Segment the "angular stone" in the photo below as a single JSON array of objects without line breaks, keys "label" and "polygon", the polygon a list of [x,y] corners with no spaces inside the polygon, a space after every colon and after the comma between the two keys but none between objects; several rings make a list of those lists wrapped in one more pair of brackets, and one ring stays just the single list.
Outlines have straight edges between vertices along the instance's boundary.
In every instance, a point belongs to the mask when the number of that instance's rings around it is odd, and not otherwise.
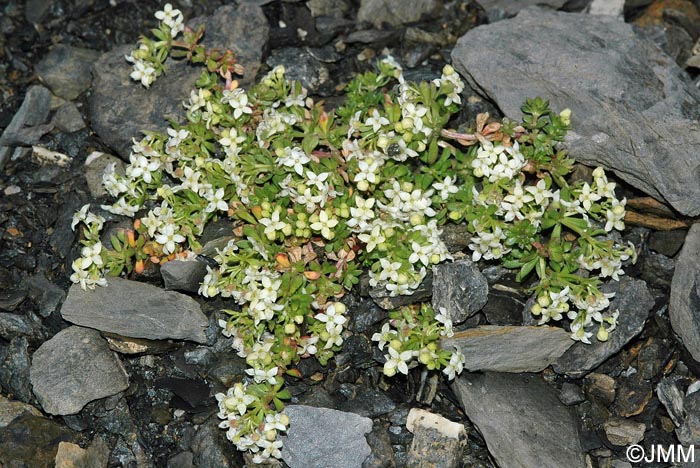
[{"label": "angular stone", "polygon": [[63,330],[41,345],[32,356],[32,365],[30,371],[30,379],[34,393],[46,412],[57,415],[75,414],[91,401],[113,395],[126,389],[129,384],[128,376],[120,361],[97,331],[85,328],[73,326]]},{"label": "angular stone", "polygon": [[609,357],[615,354],[625,345],[642,331],[649,312],[654,304],[654,300],[648,290],[645,281],[624,277],[618,282],[611,282],[602,289],[607,293],[616,292],[615,296],[610,302],[609,311],[619,311],[618,323],[615,330],[611,332],[607,341],[603,342],[595,340],[589,345],[580,342],[576,343],[553,364],[553,368],[556,372],[578,377],[594,369]]},{"label": "angular stone", "polygon": [[46,121],[50,110],[51,95],[48,89],[42,86],[37,85],[29,88],[22,104],[9,123],[0,137],[0,170],[4,165],[12,154],[16,152],[14,146],[5,144],[5,140],[12,134],[22,130],[25,126],[32,127],[41,124]]},{"label": "angular stone", "polygon": [[408,455],[406,466],[418,468],[429,467],[454,468],[459,467],[463,448],[466,443],[467,434],[464,425],[449,420],[443,417],[418,408],[413,408],[409,413],[406,426],[414,435]]},{"label": "angular stone", "polygon": [[[183,61],[167,60],[167,72],[148,89],[130,79],[131,65],[123,58],[133,50],[134,45],[118,47],[102,55],[97,61],[94,68],[93,92],[89,99],[89,112],[92,127],[104,142],[116,151],[123,159],[128,160],[133,138],[141,139],[141,131],[157,131],[164,132],[169,125],[168,119],[183,120],[184,116],[182,101],[187,99],[204,67],[192,67]],[[203,43],[207,48],[232,49],[238,61],[246,69],[244,78],[238,81],[243,85],[251,84],[260,66],[260,60],[268,38],[269,28],[266,17],[259,6],[245,3],[238,6],[226,5],[219,8],[210,17],[193,19],[190,23],[194,26],[205,23],[206,33]]]},{"label": "angular stone", "polygon": [[35,416],[42,416],[41,412],[31,405],[21,402],[8,399],[0,394],[0,430],[8,425],[15,419],[25,414],[31,414]]},{"label": "angular stone", "polygon": [[455,325],[466,320],[469,316],[483,308],[488,299],[488,284],[486,278],[470,260],[464,259],[453,262],[440,264],[433,267],[433,293],[432,302],[433,308],[437,311],[443,306]]},{"label": "angular stone", "polygon": [[676,266],[671,285],[669,312],[670,319],[673,330],[680,337],[683,344],[690,353],[694,360],[700,361],[700,225],[694,223],[688,233],[684,245],[677,257]]},{"label": "angular stone", "polygon": [[99,56],[99,52],[92,50],[60,44],[52,49],[35,67],[35,71],[41,81],[47,85],[55,95],[67,100],[74,100],[91,86],[91,68]]},{"label": "angular stone", "polygon": [[679,441],[685,446],[696,445],[696,446],[700,444],[700,392],[697,391],[686,396],[684,400],[684,408],[686,416],[680,426],[675,431]]},{"label": "angular stone", "polygon": [[490,452],[500,468],[582,468],[586,466],[583,450],[579,439],[577,419],[572,409],[561,404],[554,390],[536,375],[518,375],[487,372],[483,374],[464,374],[456,379],[452,386],[467,416],[477,427],[483,436]]},{"label": "angular stone", "polygon": [[72,286],[61,310],[61,314],[65,320],[83,326],[128,337],[158,340],[165,339],[191,340],[200,343],[207,343],[205,331],[209,323],[197,302],[188,296],[143,283],[117,278],[109,278],[107,287],[99,287],[92,290],[82,290],[78,284]]},{"label": "angular stone", "polygon": [[610,405],[615,400],[616,390],[616,383],[613,378],[605,374],[591,373],[585,377],[584,384],[584,390],[592,399],[600,401],[606,405]]},{"label": "angular stone", "polygon": [[34,326],[30,321],[30,319],[26,316],[10,313],[0,313],[0,337],[9,340],[19,335],[26,336],[33,336],[36,332]]},{"label": "angular stone", "polygon": [[620,19],[623,19],[623,13],[625,6],[625,0],[593,0],[588,8],[588,13],[594,15],[602,15],[609,16]]},{"label": "angular stone", "polygon": [[300,405],[290,405],[285,408],[285,413],[290,417],[290,425],[286,435],[282,438],[284,445],[281,457],[290,468],[305,468],[315,466],[331,466],[335,468],[360,468],[371,452],[364,435],[372,431],[372,420],[352,413],[348,413],[326,408],[318,408]]},{"label": "angular stone", "polygon": [[392,310],[404,306],[425,301],[431,297],[433,290],[433,277],[432,272],[428,272],[426,276],[415,291],[410,295],[403,295],[391,296],[389,291],[385,288],[380,286],[370,289],[368,293],[378,306],[385,310]]},{"label": "angular stone", "polygon": [[605,422],[603,426],[604,430],[609,442],[617,446],[627,446],[636,444],[643,439],[646,428],[645,424],[632,421],[620,418],[614,418]]},{"label": "angular stone", "polygon": [[534,5],[540,5],[547,6],[554,9],[560,9],[568,0],[480,0],[479,3],[487,13],[490,21],[493,22],[504,18],[508,18],[517,15],[521,10]]},{"label": "angular stone", "polygon": [[[452,53],[453,64],[473,88],[494,101],[507,117],[520,120],[522,116],[520,108],[525,97],[540,96],[550,101],[553,109],[571,108],[573,129],[568,133],[567,142],[571,156],[584,164],[601,165],[616,172],[620,178],[652,196],[663,199],[681,213],[692,216],[700,214],[700,164],[694,151],[700,144],[700,91],[691,85],[680,68],[655,46],[637,36],[629,25],[610,17],[548,11],[533,7],[522,11],[517,18],[475,28],[460,39]],[[489,44],[489,48],[477,48],[473,44]]]},{"label": "angular stone", "polygon": [[283,48],[273,51],[271,55],[266,62],[270,67],[274,67],[278,65],[283,65],[286,71],[285,76],[291,80],[299,81],[303,87],[311,91],[315,91],[330,79],[329,72],[327,67],[314,58],[309,52],[303,49],[293,48]]},{"label": "angular stone", "polygon": [[502,372],[539,372],[555,361],[568,349],[574,344],[568,333],[559,327],[539,326],[481,326],[455,333],[453,337],[441,339],[442,346],[449,348],[455,347],[461,350],[466,360],[464,367],[471,371],[480,370]]},{"label": "angular stone", "polygon": [[81,448],[80,446],[69,442],[60,442],[58,448],[55,461],[55,468],[106,468],[108,463],[109,453],[109,448],[105,442],[97,435],[91,445],[86,449]]},{"label": "angular stone", "polygon": [[27,278],[22,285],[29,290],[29,296],[35,304],[39,307],[38,314],[45,318],[52,314],[64,300],[66,296],[64,290],[53,283],[46,278],[42,272]]},{"label": "angular stone", "polygon": [[63,132],[68,133],[79,131],[86,127],[85,123],[77,106],[71,102],[67,102],[57,110],[52,120],[53,125]]},{"label": "angular stone", "polygon": [[161,265],[160,272],[163,278],[166,289],[173,290],[179,290],[191,292],[198,292],[200,284],[207,273],[207,264],[198,260],[190,260],[180,261],[176,260],[167,262]]},{"label": "angular stone", "polygon": [[383,23],[393,26],[397,26],[418,21],[424,15],[429,16],[437,12],[442,7],[442,2],[438,0],[413,0],[408,8],[403,0],[362,0],[360,6],[357,16],[357,21],[371,23],[380,29]]},{"label": "angular stone", "polygon": [[657,384],[656,393],[659,400],[664,406],[671,419],[677,428],[682,422],[684,414],[684,398],[674,379],[669,377],[663,379]]},{"label": "angular stone", "polygon": [[29,380],[30,367],[29,344],[27,338],[23,336],[15,336],[7,346],[0,343],[0,384],[5,391],[11,394],[18,400],[25,402],[33,402],[33,397]]},{"label": "angular stone", "polygon": [[0,463],[3,467],[12,468],[46,468],[55,466],[55,459],[59,444],[65,441],[74,441],[77,437],[72,431],[52,420],[30,414],[26,414],[15,419],[5,428],[0,429]]},{"label": "angular stone", "polygon": [[581,389],[578,385],[572,383],[566,382],[562,386],[559,396],[560,401],[564,404],[568,406],[574,405],[583,402],[585,398]]}]

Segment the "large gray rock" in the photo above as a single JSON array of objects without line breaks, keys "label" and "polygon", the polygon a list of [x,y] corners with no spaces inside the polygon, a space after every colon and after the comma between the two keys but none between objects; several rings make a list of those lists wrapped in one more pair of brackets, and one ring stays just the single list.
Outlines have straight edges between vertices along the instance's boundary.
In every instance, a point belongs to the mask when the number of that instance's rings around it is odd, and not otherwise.
[{"label": "large gray rock", "polygon": [[688,232],[684,245],[677,257],[676,266],[671,285],[669,312],[672,328],[680,337],[684,345],[696,361],[700,361],[700,225],[694,224]]},{"label": "large gray rock", "polygon": [[[610,17],[556,12],[533,7],[523,10],[516,18],[473,29],[459,40],[452,53],[453,64],[472,87],[495,102],[507,117],[519,120],[522,116],[520,108],[525,98],[539,96],[549,99],[554,109],[571,108],[573,130],[566,137],[571,156],[584,164],[604,166],[632,185],[655,197],[661,198],[685,215],[700,215],[700,164],[695,151],[700,145],[700,92],[690,84],[679,67],[656,46],[638,37],[629,25]],[[489,47],[474,47],[474,44],[489,44]]]},{"label": "large gray rock", "polygon": [[460,466],[463,449],[466,444],[467,435],[464,425],[449,420],[439,415],[417,408],[412,408],[408,415],[406,426],[414,435],[407,458],[407,467],[430,467],[453,468]]},{"label": "large gray rock", "polygon": [[208,325],[207,317],[201,312],[200,306],[194,299],[179,293],[165,290],[148,284],[117,278],[109,278],[107,287],[99,287],[92,290],[82,290],[78,284],[72,286],[60,312],[64,319],[75,324],[132,338],[189,340],[201,343],[207,343],[205,331]]},{"label": "large gray rock", "polygon": [[576,343],[553,364],[553,369],[558,373],[564,373],[571,376],[579,377],[594,369],[625,346],[629,341],[641,332],[648,315],[654,304],[654,300],[644,281],[627,277],[623,277],[619,282],[612,282],[603,288],[604,292],[616,292],[615,296],[610,302],[609,311],[620,311],[616,329],[610,333],[608,341],[602,342],[593,339],[590,345],[579,342]]},{"label": "large gray rock", "polygon": [[179,290],[191,292],[197,292],[199,288],[200,284],[207,273],[206,263],[198,260],[192,260],[180,261],[176,260],[167,262],[161,266],[160,273],[163,278],[166,289],[175,290]]},{"label": "large gray rock", "polygon": [[284,445],[282,452],[282,458],[290,468],[303,468],[321,466],[331,466],[335,468],[360,468],[366,458],[370,455],[371,451],[364,434],[369,433],[372,429],[372,420],[353,413],[348,413],[326,408],[321,408],[299,405],[291,405],[286,407],[285,412],[290,417],[290,425],[286,435],[282,438]]},{"label": "large gray rock", "polygon": [[418,21],[424,15],[429,16],[435,13],[441,8],[442,4],[441,0],[413,0],[408,7],[404,0],[362,0],[360,6],[357,16],[357,21],[371,23],[379,28],[385,23],[393,26],[397,26]]},{"label": "large gray rock", "polygon": [[536,375],[518,375],[487,372],[483,374],[464,374],[455,380],[453,387],[467,416],[477,427],[483,436],[489,450],[500,468],[582,468],[586,466],[578,432],[577,419],[571,407],[562,406],[553,389]]},{"label": "large gray rock", "polygon": [[25,414],[31,414],[35,416],[41,416],[41,412],[34,407],[25,403],[8,399],[0,394],[0,430],[8,425],[15,419]]},{"label": "large gray rock", "polygon": [[91,401],[113,395],[128,388],[129,382],[128,375],[118,358],[109,348],[106,342],[97,331],[86,328],[72,326],[58,333],[39,347],[32,357],[32,363],[30,371],[30,379],[34,393],[46,412],[56,415],[64,415],[75,414]]},{"label": "large gray rock", "polygon": [[67,100],[73,100],[89,88],[91,83],[90,70],[100,54],[96,51],[59,44],[52,49],[35,67],[35,71],[41,81],[47,85],[55,95]]},{"label": "large gray rock", "polygon": [[483,308],[488,299],[488,284],[486,278],[470,260],[464,259],[453,262],[440,264],[433,267],[433,291],[432,302],[433,308],[437,311],[443,306],[454,323],[458,324],[464,321],[471,315]]},{"label": "large gray rock", "polygon": [[[131,65],[124,58],[135,46],[121,46],[102,55],[93,67],[93,82],[94,90],[89,100],[89,110],[92,127],[104,142],[117,151],[122,158],[128,159],[133,137],[140,138],[143,131],[164,131],[169,126],[168,119],[182,120],[184,113],[182,102],[187,99],[203,69],[202,67],[193,67],[182,61],[168,60],[166,73],[148,89],[130,79]],[[239,6],[228,5],[220,7],[209,18],[192,20],[193,27],[205,22],[206,36],[202,43],[208,48],[232,49],[236,55],[238,62],[245,67],[245,74],[240,84],[246,85],[252,82],[260,66],[260,60],[268,38],[269,26],[261,8],[252,4],[244,3]]]},{"label": "large gray rock", "polygon": [[442,339],[442,347],[458,347],[465,356],[466,361],[464,365],[465,369],[472,371],[480,370],[502,372],[539,372],[551,364],[574,344],[568,333],[561,328],[545,326],[483,326],[455,333],[454,337]]}]

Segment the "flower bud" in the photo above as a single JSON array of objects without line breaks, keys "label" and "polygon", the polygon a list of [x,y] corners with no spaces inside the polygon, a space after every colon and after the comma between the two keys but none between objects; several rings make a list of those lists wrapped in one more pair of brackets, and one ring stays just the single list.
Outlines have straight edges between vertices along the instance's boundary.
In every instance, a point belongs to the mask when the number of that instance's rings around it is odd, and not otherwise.
[{"label": "flower bud", "polygon": [[290,236],[292,233],[292,229],[293,231],[292,225],[288,223],[286,223],[283,228],[282,231],[285,236]]},{"label": "flower bud", "polygon": [[377,146],[380,148],[385,149],[388,145],[389,142],[386,136],[382,135],[378,137],[377,142]]},{"label": "flower bud", "polygon": [[597,334],[597,339],[602,342],[608,340],[609,336],[609,332],[601,325]]},{"label": "flower bud", "polygon": [[383,371],[384,375],[385,375],[388,377],[392,377],[396,374],[397,370],[396,367],[390,367],[385,364]]},{"label": "flower bud", "polygon": [[294,334],[295,333],[297,328],[295,324],[293,323],[287,323],[284,328],[285,334],[290,335]]},{"label": "flower bud", "polygon": [[448,76],[454,74],[455,72],[454,68],[450,65],[448,64],[443,67],[443,74],[447,75]]},{"label": "flower bud", "polygon": [[402,346],[402,342],[401,341],[397,339],[394,339],[389,342],[389,346],[395,350],[398,351],[400,351]]},{"label": "flower bud", "polygon": [[562,121],[565,125],[570,125],[570,120],[572,113],[571,109],[567,108],[563,110],[562,110],[559,115]]},{"label": "flower bud", "polygon": [[366,181],[368,180],[359,180],[361,181],[357,182],[357,186],[358,190],[363,191],[367,191],[369,188],[369,183]]},{"label": "flower bud", "polygon": [[344,314],[347,310],[346,305],[340,302],[336,302],[332,305],[334,305],[336,313],[340,314]]},{"label": "flower bud", "polygon": [[541,314],[543,309],[542,308],[538,303],[535,303],[531,308],[531,313],[536,316]]},{"label": "flower bud", "polygon": [[542,308],[549,306],[551,303],[550,299],[545,293],[537,298],[537,302]]}]

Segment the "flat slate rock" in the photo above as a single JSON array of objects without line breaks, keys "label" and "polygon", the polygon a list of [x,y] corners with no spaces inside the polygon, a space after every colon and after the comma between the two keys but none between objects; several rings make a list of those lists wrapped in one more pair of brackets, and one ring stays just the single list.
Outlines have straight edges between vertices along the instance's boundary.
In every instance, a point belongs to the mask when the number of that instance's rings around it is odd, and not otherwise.
[{"label": "flat slate rock", "polygon": [[[124,57],[134,49],[133,44],[116,48],[98,58],[93,69],[93,92],[89,99],[89,112],[92,127],[102,140],[115,150],[123,158],[128,160],[133,138],[140,139],[143,131],[157,131],[164,132],[169,125],[168,119],[183,120],[185,112],[181,103],[187,100],[204,67],[191,66],[182,61],[167,60],[166,71],[148,90],[130,78],[131,66]],[[210,17],[193,19],[189,24],[196,26],[205,23],[206,33],[203,43],[207,48],[232,49],[241,65],[245,66],[245,76],[239,81],[243,86],[252,83],[259,69],[263,51],[268,39],[269,27],[263,11],[259,6],[245,3],[238,6],[228,5],[220,7]]]},{"label": "flat slate rock", "polygon": [[615,296],[610,302],[609,311],[619,311],[618,323],[616,329],[610,333],[608,341],[602,342],[592,338],[590,346],[578,341],[552,365],[556,373],[564,373],[570,376],[579,377],[584,375],[595,368],[617,352],[642,331],[648,315],[654,304],[654,300],[644,281],[627,277],[623,277],[619,282],[612,282],[602,288],[606,292],[616,292]]},{"label": "flat slate rock", "polygon": [[487,302],[489,290],[487,280],[474,263],[467,259],[440,264],[433,267],[433,288],[432,303],[433,307],[437,312],[443,306],[455,325],[464,322],[468,317],[482,309]]},{"label": "flat slate rock", "polygon": [[700,361],[700,225],[694,224],[688,232],[684,245],[677,257],[676,266],[671,285],[669,312],[672,327],[692,356],[696,361]]},{"label": "flat slate rock", "polygon": [[179,290],[191,292],[197,292],[202,281],[207,273],[207,264],[198,260],[186,260],[184,261],[177,260],[165,262],[161,267],[160,271],[166,289],[173,290]]},{"label": "flat slate rock", "polygon": [[284,443],[282,451],[282,459],[291,468],[302,468],[326,466],[337,468],[361,468],[365,459],[370,455],[371,451],[365,437],[372,429],[372,420],[353,413],[348,413],[326,408],[319,408],[301,405],[290,405],[285,408],[285,413],[289,416],[290,424],[286,436],[281,437]]},{"label": "flat slate rock", "polygon": [[58,44],[35,66],[35,70],[40,80],[48,86],[55,95],[67,100],[73,100],[90,87],[91,81],[90,71],[94,63],[100,55],[98,51]]},{"label": "flat slate rock", "polygon": [[558,327],[540,326],[494,326],[488,325],[457,332],[453,337],[442,339],[442,347],[458,347],[465,356],[466,361],[464,365],[465,369],[472,371],[479,370],[501,372],[539,372],[548,366],[568,350],[574,343],[567,332]]},{"label": "flat slate rock", "polygon": [[82,327],[72,326],[58,333],[39,347],[32,357],[32,364],[30,370],[30,379],[34,393],[46,412],[55,415],[66,415],[78,413],[88,402],[113,395],[128,388],[129,380],[127,373],[118,358],[109,348],[106,342],[97,331]]},{"label": "flat slate rock", "polygon": [[[553,11],[532,7],[524,10],[515,18],[472,29],[458,41],[452,53],[453,63],[472,88],[494,101],[507,117],[518,120],[522,117],[521,106],[525,98],[540,96],[549,100],[554,110],[572,109],[572,128],[567,137],[571,157],[587,165],[601,165],[614,171],[622,179],[650,195],[664,200],[681,213],[692,216],[700,214],[700,164],[695,151],[700,145],[700,91],[694,87],[674,61],[653,44],[637,36],[630,25],[611,17]],[[488,47],[474,47],[474,44],[488,44]]]},{"label": "flat slate rock", "polygon": [[143,283],[117,278],[109,278],[107,287],[98,287],[93,290],[84,290],[78,285],[72,285],[60,313],[64,319],[75,324],[132,338],[189,340],[200,343],[207,343],[205,331],[208,325],[207,317],[202,313],[199,304],[191,297]]},{"label": "flat slate rock", "polygon": [[385,23],[394,26],[415,22],[426,16],[430,16],[438,12],[442,5],[441,0],[413,0],[408,8],[404,0],[362,0],[357,15],[357,21],[371,23],[379,28]]},{"label": "flat slate rock", "polygon": [[537,375],[522,375],[487,372],[483,374],[464,374],[456,379],[452,387],[469,419],[477,426],[499,467],[504,468],[584,468],[586,464],[578,433],[577,418],[572,408],[564,406],[558,399],[554,390]]}]

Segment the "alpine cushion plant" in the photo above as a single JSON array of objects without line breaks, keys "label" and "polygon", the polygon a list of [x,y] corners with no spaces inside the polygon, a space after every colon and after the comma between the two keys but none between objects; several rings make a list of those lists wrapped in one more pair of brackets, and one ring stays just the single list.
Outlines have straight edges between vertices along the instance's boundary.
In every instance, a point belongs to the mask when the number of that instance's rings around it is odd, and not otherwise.
[{"label": "alpine cushion plant", "polygon": [[[248,377],[217,397],[226,435],[240,450],[252,452],[255,463],[280,455],[280,435],[290,424],[284,412],[284,375],[301,376],[295,366],[300,359],[315,356],[323,365],[339,351],[348,333],[348,311],[341,300],[366,269],[371,286],[384,288],[393,296],[413,293],[432,266],[452,258],[440,236],[444,223],[466,223],[470,232],[471,260],[497,262],[516,271],[516,280],[526,281],[536,298],[531,310],[543,323],[568,320],[572,338],[588,343],[595,332],[598,340],[605,340],[616,325],[617,312],[608,310],[610,295],[600,292],[601,280],[621,276],[623,262],[636,256],[633,245],[622,245],[611,232],[624,229],[625,199],[619,200],[601,167],[594,170],[592,183],[566,181],[574,163],[559,146],[570,124],[570,112],[553,113],[544,99],[526,99],[523,123],[489,121],[488,115],[480,115],[470,132],[456,132],[446,128],[461,105],[462,80],[450,65],[444,67],[441,78],[415,84],[404,79],[400,65],[389,56],[345,86],[345,103],[334,111],[313,100],[299,83],[286,80],[283,67],[274,68],[249,90],[239,89],[231,74],[239,71],[231,54],[205,51],[196,43],[202,34],[185,30],[185,41],[174,41],[182,27],[181,14],[167,5],[156,17],[162,20],[152,42],[146,38],[128,60],[134,62],[133,78],[148,87],[164,70],[163,64],[172,47],[182,47],[187,58],[208,64],[185,105],[186,122],[134,142],[130,162],[123,176],[108,167],[102,181],[116,201],[103,209],[134,218],[134,227],[111,239],[111,249],[101,245],[99,233],[105,220],[83,208],[74,217],[73,227],[82,226],[83,255],[74,262],[72,280],[87,289],[107,284],[104,275],[137,274],[155,264],[197,257],[202,247],[198,239],[210,220],[229,219],[233,236],[216,254],[198,291],[204,297],[222,296],[232,304],[219,323],[238,354],[246,360]],[[459,350],[441,348],[440,338],[454,334],[449,311],[422,304],[396,309],[372,338],[385,353],[384,374],[391,377],[421,364],[452,379],[463,370],[464,357]],[[146,76],[138,70],[151,66],[155,71]]]}]

